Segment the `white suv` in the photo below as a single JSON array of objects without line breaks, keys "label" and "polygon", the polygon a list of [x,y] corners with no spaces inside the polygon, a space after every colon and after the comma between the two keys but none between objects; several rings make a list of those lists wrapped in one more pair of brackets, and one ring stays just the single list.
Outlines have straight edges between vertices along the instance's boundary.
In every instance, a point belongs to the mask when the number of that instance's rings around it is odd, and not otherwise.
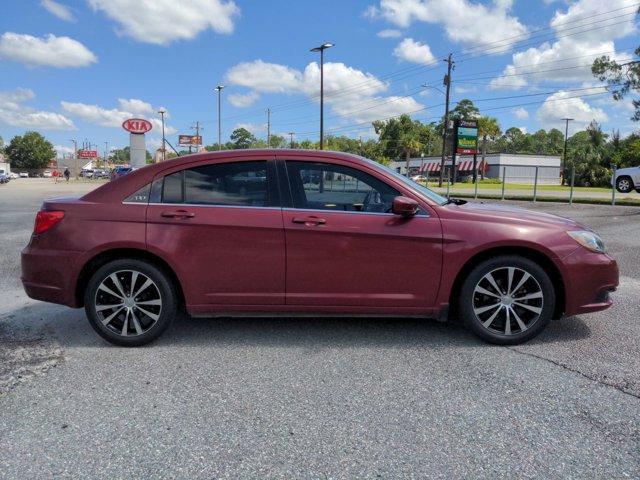
[{"label": "white suv", "polygon": [[628,193],[635,189],[640,193],[640,167],[630,167],[616,170],[615,178],[612,182],[612,184],[620,193]]}]

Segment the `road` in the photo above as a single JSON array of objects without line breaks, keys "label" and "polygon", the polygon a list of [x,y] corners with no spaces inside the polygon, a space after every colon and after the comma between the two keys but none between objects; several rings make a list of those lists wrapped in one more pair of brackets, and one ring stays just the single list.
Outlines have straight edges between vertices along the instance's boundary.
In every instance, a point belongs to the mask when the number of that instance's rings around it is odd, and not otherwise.
[{"label": "road", "polygon": [[553,204],[521,205],[575,218],[597,229],[620,264],[622,277],[613,308],[604,312],[559,320],[531,343],[511,348],[486,345],[463,329],[449,324],[411,319],[178,319],[171,330],[152,346],[130,350],[105,344],[90,328],[82,311],[28,300],[19,287],[19,252],[30,236],[34,213],[44,196],[87,191],[89,184],[54,185],[48,181],[28,179],[0,187],[0,243],[0,286],[4,294],[0,315],[0,478],[445,478],[639,478],[640,461],[640,208]]}]

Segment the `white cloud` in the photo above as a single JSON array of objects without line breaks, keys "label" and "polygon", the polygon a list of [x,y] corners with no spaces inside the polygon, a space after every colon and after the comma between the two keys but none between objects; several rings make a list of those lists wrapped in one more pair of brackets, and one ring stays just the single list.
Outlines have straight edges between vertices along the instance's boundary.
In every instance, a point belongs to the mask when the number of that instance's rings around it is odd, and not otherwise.
[{"label": "white cloud", "polygon": [[57,154],[58,157],[61,158],[65,155],[73,154],[75,150],[71,147],[62,145],[55,145],[54,148],[56,150]]},{"label": "white cloud", "polygon": [[[576,96],[575,92],[560,91],[549,96],[538,110],[536,115],[543,128],[547,128],[554,127],[558,128],[564,125],[563,118],[572,118],[575,120],[570,123],[570,131],[577,131],[585,128],[593,119],[600,123],[608,121],[608,116],[602,109],[594,107],[589,104],[583,99]],[[599,89],[592,92],[601,91],[603,90]],[[591,91],[586,91],[587,95]]]},{"label": "white cloud", "polygon": [[[554,42],[545,42],[540,45],[513,54],[511,63],[503,70],[503,76],[494,78],[489,85],[493,89],[516,89],[545,82],[573,82],[593,80],[590,65],[595,58],[603,54],[608,54],[619,61],[627,60],[628,55],[615,54],[615,39],[633,34],[636,30],[633,15],[629,15],[626,20],[618,18],[611,20],[612,15],[602,15],[615,9],[617,16],[635,12],[636,0],[611,0],[605,3],[600,0],[578,0],[563,12],[557,11],[549,24],[560,37]],[[570,28],[571,37],[563,35],[564,30]]]},{"label": "white cloud", "polygon": [[416,41],[411,38],[405,38],[394,50],[393,54],[398,58],[404,60],[414,63],[422,64],[426,65],[433,64],[436,59],[432,53],[430,47],[426,44]]},{"label": "white cloud", "polygon": [[[381,0],[379,6],[371,6],[365,12],[365,16],[372,18],[382,18],[401,28],[407,27],[415,21],[439,24],[443,26],[449,39],[461,43],[466,47],[490,47],[490,53],[499,53],[510,50],[511,45],[528,33],[528,29],[515,17],[509,14],[513,2],[509,0],[495,0],[492,5],[486,5],[468,0]],[[506,37],[513,37],[508,41],[504,41]]]},{"label": "white cloud", "polygon": [[40,38],[25,34],[19,34],[11,32],[6,32],[0,38],[0,59],[13,60],[29,65],[40,65],[51,66],[59,68],[87,66],[98,61],[96,56],[81,43],[68,37],[60,37],[50,34],[43,38]]},{"label": "white cloud", "polygon": [[301,73],[294,69],[283,65],[265,62],[261,60],[256,60],[252,62],[243,62],[234,66],[226,72],[225,77],[226,81],[233,84],[251,88],[258,92],[281,93],[289,92],[298,88],[301,80]]},{"label": "white cloud", "polygon": [[44,8],[50,13],[63,21],[72,22],[76,20],[71,10],[67,6],[57,2],[53,0],[42,0],[40,5]]},{"label": "white cloud", "polygon": [[522,107],[519,107],[512,110],[513,115],[518,119],[525,119],[529,118],[529,113],[526,109]]},{"label": "white cloud", "polygon": [[[128,118],[137,117],[145,118],[151,122],[155,130],[161,130],[161,120],[155,113],[159,108],[154,108],[148,103],[138,99],[119,99],[118,101],[120,108],[107,109],[96,105],[77,102],[72,102],[62,101],[61,105],[64,110],[71,115],[82,119],[90,123],[105,127],[114,128],[121,128],[122,123]],[[170,135],[174,134],[178,131],[174,127],[168,126],[165,120],[165,134]]]},{"label": "white cloud", "polygon": [[234,126],[234,129],[243,128],[255,135],[256,134],[264,132],[267,130],[267,125],[263,123],[264,124],[246,123],[239,123]]},{"label": "white cloud", "polygon": [[0,92],[0,122],[13,126],[18,127],[47,130],[76,130],[73,121],[63,115],[53,112],[36,110],[23,103],[35,98],[35,94],[31,89],[18,88],[12,91],[8,91]]},{"label": "white cloud", "polygon": [[[334,113],[346,119],[365,122],[380,118],[393,116],[417,110],[423,107],[411,97],[385,97],[381,95],[388,89],[388,85],[373,75],[338,62],[328,62],[323,65],[325,70],[324,82],[325,102],[331,107]],[[233,67],[225,74],[226,82],[247,87],[258,93],[284,93],[307,96],[317,100],[320,81],[320,71],[318,63],[312,61],[302,71],[283,65],[263,62],[261,59],[251,62],[244,62]]]},{"label": "white cloud", "polygon": [[209,28],[220,34],[231,34],[234,29],[234,19],[240,14],[240,10],[233,1],[214,0],[87,0],[90,6],[97,10],[101,10],[109,17],[118,23],[119,27],[116,31],[119,35],[129,36],[141,42],[163,45],[179,40],[190,40]]},{"label": "white cloud", "polygon": [[380,38],[396,38],[400,37],[403,33],[399,30],[395,29],[385,29],[378,32],[377,35]]},{"label": "white cloud", "polygon": [[232,94],[228,96],[228,99],[231,104],[236,107],[243,108],[248,107],[255,103],[259,98],[259,94],[253,91],[251,91],[245,94]]}]

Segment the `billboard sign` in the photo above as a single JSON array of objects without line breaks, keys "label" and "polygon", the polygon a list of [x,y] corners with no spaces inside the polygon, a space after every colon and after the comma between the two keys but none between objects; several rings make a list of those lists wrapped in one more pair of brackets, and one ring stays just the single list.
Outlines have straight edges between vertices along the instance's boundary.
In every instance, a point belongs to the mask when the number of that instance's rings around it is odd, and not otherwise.
[{"label": "billboard sign", "polygon": [[87,159],[93,158],[97,158],[98,154],[96,150],[78,150],[77,153],[78,158]]},{"label": "billboard sign", "polygon": [[455,127],[456,135],[456,154],[476,154],[478,150],[478,129],[477,120],[465,120],[461,119],[456,121]]},{"label": "billboard sign", "polygon": [[136,118],[126,120],[122,123],[122,127],[127,131],[134,134],[143,134],[149,132],[152,128],[152,124],[148,120]]},{"label": "billboard sign", "polygon": [[179,135],[179,139],[178,144],[181,146],[197,146],[202,145],[202,137],[198,135]]}]

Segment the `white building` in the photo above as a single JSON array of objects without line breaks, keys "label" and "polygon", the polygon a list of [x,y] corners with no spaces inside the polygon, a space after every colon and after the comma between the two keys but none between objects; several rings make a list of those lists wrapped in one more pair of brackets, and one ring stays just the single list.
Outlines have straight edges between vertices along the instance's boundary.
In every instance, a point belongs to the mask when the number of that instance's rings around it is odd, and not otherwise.
[{"label": "white building", "polygon": [[[506,175],[506,181],[512,183],[534,183],[537,169],[538,184],[560,184],[560,157],[556,156],[498,153],[496,154],[487,154],[485,158],[486,165],[482,164],[481,156],[477,155],[477,166],[478,172],[484,170],[484,178],[498,178],[502,180]],[[421,173],[432,177],[438,177],[440,173],[441,157],[425,157],[423,158],[411,158],[409,164],[410,175]],[[460,156],[455,159],[459,179],[473,175],[473,156]],[[406,160],[391,162],[391,167],[402,174],[406,174]],[[447,176],[451,167],[451,161],[449,157],[445,163],[445,177]]]}]

